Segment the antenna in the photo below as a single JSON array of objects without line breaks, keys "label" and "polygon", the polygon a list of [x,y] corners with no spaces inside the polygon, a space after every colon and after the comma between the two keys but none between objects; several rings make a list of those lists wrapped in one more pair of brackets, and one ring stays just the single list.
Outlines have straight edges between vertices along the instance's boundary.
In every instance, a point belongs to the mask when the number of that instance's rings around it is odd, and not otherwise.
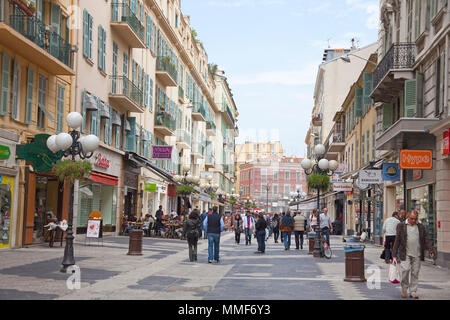
[{"label": "antenna", "polygon": [[330,44],[330,40],[333,38],[328,38],[330,39],[327,39],[328,44],[328,48],[331,48]]}]

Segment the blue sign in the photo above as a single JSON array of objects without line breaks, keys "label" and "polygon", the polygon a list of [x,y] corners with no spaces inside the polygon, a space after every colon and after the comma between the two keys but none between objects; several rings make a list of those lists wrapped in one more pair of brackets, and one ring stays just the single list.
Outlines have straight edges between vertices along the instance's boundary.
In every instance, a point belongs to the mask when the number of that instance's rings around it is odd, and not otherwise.
[{"label": "blue sign", "polygon": [[382,179],[385,181],[400,181],[400,169],[399,164],[393,163],[385,163],[384,165],[383,163],[382,174]]}]

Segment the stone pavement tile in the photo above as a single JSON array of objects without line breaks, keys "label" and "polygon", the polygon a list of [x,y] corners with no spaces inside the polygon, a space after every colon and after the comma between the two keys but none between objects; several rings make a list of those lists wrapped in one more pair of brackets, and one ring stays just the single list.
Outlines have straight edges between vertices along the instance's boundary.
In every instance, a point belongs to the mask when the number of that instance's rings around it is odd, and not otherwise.
[{"label": "stone pavement tile", "polygon": [[0,289],[0,301],[5,300],[48,300],[53,299],[57,297],[57,295],[53,294],[41,294],[36,292],[28,291],[22,291],[11,289]]}]

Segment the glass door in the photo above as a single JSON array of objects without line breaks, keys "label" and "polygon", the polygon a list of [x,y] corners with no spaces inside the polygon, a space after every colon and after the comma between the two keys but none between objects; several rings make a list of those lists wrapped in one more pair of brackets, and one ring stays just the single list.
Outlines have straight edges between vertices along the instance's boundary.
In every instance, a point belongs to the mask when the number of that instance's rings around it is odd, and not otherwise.
[{"label": "glass door", "polygon": [[14,183],[14,178],[10,177],[0,176],[0,248],[6,248],[10,246],[10,236],[11,222],[12,206]]}]

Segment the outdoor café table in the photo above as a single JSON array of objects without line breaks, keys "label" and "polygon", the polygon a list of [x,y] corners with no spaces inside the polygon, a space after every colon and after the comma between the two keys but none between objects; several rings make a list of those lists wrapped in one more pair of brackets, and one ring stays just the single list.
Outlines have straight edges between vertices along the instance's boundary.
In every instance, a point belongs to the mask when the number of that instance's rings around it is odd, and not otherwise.
[{"label": "outdoor caf\u00e9 table", "polygon": [[129,222],[129,225],[133,228],[131,229],[137,230],[141,230],[143,226],[143,223],[141,222]]},{"label": "outdoor caf\u00e9 table", "polygon": [[176,228],[181,226],[181,224],[177,223],[174,223],[172,222],[167,224],[167,226],[170,228],[168,236],[170,238],[176,238],[176,231],[175,233]]}]

